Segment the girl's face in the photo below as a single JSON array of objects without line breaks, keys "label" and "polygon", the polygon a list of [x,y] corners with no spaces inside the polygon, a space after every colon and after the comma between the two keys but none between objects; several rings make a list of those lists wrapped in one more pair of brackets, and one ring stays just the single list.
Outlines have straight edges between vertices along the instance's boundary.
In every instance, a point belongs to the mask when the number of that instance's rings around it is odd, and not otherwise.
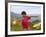
[{"label": "girl's face", "polygon": [[23,15],[21,16],[25,16],[27,15]]}]

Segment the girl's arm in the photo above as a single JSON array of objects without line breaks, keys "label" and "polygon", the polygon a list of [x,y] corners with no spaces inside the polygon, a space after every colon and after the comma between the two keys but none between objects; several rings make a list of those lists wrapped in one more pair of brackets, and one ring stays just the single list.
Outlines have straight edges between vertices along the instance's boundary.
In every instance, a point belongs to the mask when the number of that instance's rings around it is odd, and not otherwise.
[{"label": "girl's arm", "polygon": [[20,26],[23,30],[22,25],[22,18],[20,21]]},{"label": "girl's arm", "polygon": [[29,19],[32,17],[28,16],[26,17]]}]

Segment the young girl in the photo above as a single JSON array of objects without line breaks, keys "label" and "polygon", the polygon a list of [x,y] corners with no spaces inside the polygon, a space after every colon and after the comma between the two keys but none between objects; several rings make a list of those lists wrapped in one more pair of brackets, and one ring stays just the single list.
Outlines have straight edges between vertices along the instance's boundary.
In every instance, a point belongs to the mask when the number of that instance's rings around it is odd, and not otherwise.
[{"label": "young girl", "polygon": [[20,22],[20,24],[23,30],[30,30],[30,26],[29,28],[28,23],[29,25],[28,20],[31,18],[28,16],[26,16],[26,12],[24,11],[20,14],[22,14],[22,18]]}]

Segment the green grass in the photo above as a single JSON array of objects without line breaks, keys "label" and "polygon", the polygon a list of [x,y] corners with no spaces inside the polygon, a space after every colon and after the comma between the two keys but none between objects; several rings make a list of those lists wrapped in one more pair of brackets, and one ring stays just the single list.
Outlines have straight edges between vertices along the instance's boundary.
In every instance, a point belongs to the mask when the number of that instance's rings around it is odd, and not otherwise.
[{"label": "green grass", "polygon": [[11,27],[11,31],[22,31],[22,30],[19,24],[13,25],[12,23]]},{"label": "green grass", "polygon": [[[11,32],[12,31],[23,31],[21,27],[20,26],[19,22],[18,21],[16,25],[13,25],[11,21]],[[29,24],[30,30],[36,30],[40,30],[41,27],[40,25],[40,28],[37,29],[37,27],[33,28],[35,27],[32,26],[38,23],[39,23],[41,22],[37,20],[31,23],[30,21]]]}]

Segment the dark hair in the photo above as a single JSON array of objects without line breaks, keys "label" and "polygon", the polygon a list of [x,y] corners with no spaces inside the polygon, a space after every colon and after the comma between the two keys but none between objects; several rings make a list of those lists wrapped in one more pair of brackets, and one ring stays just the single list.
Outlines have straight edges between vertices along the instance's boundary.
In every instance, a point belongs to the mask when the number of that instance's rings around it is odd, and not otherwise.
[{"label": "dark hair", "polygon": [[23,10],[21,14],[23,15],[26,15],[26,12],[24,11]]}]

